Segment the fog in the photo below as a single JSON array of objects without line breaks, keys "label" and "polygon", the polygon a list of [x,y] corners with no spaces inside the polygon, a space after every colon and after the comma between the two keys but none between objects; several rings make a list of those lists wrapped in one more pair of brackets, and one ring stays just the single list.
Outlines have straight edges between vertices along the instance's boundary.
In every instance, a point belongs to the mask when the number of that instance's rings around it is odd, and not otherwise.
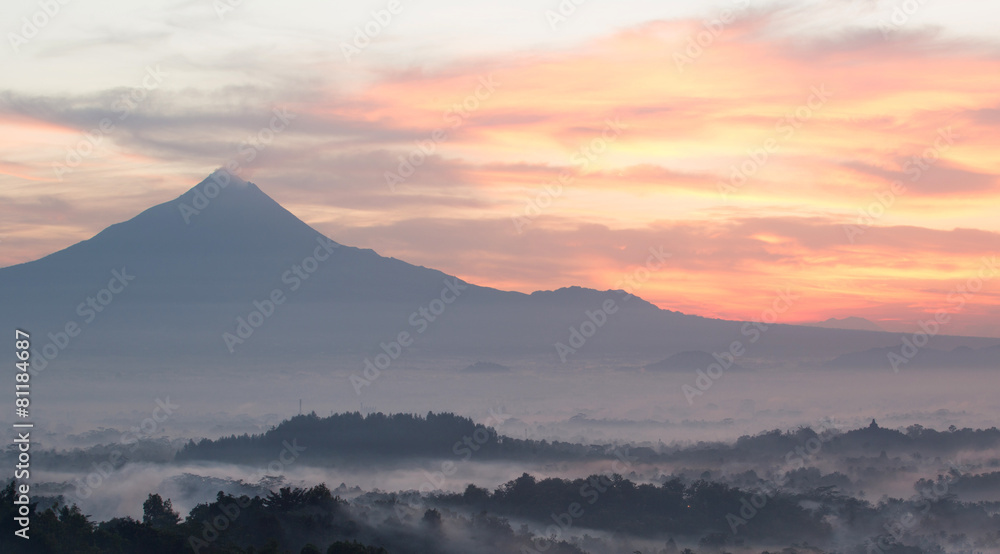
[{"label": "fog", "polygon": [[[789,429],[831,417],[849,427],[863,426],[875,418],[883,427],[905,427],[916,424],[941,429],[950,427],[992,428],[1000,415],[1000,401],[988,386],[996,376],[989,370],[852,371],[767,369],[723,374],[689,403],[681,387],[697,388],[695,372],[659,373],[595,364],[546,364],[524,360],[503,360],[511,372],[475,374],[457,371],[476,360],[417,361],[404,361],[384,372],[358,395],[349,379],[364,368],[337,363],[322,367],[276,367],[269,371],[252,368],[248,370],[185,368],[172,372],[130,367],[65,368],[44,374],[36,393],[38,435],[43,446],[63,448],[108,442],[118,432],[141,426],[155,414],[163,420],[136,430],[141,437],[158,436],[183,439],[260,432],[299,412],[300,399],[303,411],[323,415],[348,411],[399,413],[453,412],[483,422],[502,414],[502,421],[489,422],[501,433],[512,437],[580,442],[662,442],[666,444],[729,440],[771,429]],[[157,399],[178,406],[168,415],[157,409]]]},{"label": "fog", "polygon": [[[314,459],[278,462],[281,452],[273,452],[275,463],[251,465],[207,462],[173,462],[172,455],[189,440],[265,432],[302,410],[323,416],[347,411],[398,413],[454,412],[496,429],[500,435],[521,439],[668,449],[705,448],[768,431],[826,427],[838,432],[867,427],[874,418],[882,428],[990,428],[996,420],[999,402],[984,383],[992,377],[988,371],[892,371],[762,369],[724,374],[688,403],[681,387],[695,384],[697,373],[658,373],[596,363],[557,365],[510,359],[501,360],[511,371],[474,374],[458,370],[477,360],[449,359],[403,363],[384,372],[358,395],[348,378],[358,369],[344,366],[279,368],[264,372],[252,367],[242,377],[231,370],[188,370],[184,380],[163,372],[105,366],[97,378],[50,372],[39,394],[37,426],[40,448],[58,451],[32,475],[45,495],[61,495],[98,521],[125,516],[141,518],[143,500],[153,491],[169,499],[181,514],[214,499],[217,493],[261,495],[284,486],[307,488],[324,482],[345,500],[380,492],[413,491],[421,503],[427,493],[461,493],[470,483],[490,491],[526,472],[538,478],[578,479],[612,471],[609,460],[492,460],[473,455],[466,461],[445,448],[437,458],[396,459],[337,467],[316,467]],[[841,458],[819,451],[807,461],[814,474],[801,474],[781,482],[784,489],[805,491],[835,483],[841,492],[874,501],[915,496],[915,482],[938,479],[954,461],[962,464],[969,476],[997,472],[998,451],[967,449],[943,458],[933,453]],[[622,474],[636,483],[660,484],[673,475],[689,483],[705,478],[739,487],[757,486],[757,477],[775,480],[786,470],[783,450],[762,457],[734,458],[718,463],[699,455],[654,463],[634,462]],[[972,493],[974,485],[962,494],[970,500],[992,500],[995,496]],[[575,538],[604,536],[600,531],[573,529]],[[456,462],[454,473],[444,476],[441,461]],[[123,458],[106,462],[113,451],[121,451]],[[312,445],[298,441],[306,453]]]}]

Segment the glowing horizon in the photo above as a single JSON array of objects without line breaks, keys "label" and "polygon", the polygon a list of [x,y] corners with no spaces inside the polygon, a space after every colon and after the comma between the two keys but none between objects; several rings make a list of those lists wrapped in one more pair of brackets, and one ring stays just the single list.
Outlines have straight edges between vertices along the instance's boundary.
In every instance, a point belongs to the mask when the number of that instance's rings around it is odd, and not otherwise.
[{"label": "glowing horizon", "polygon": [[[863,316],[893,331],[909,331],[942,309],[954,316],[943,333],[1000,337],[1000,291],[995,257],[1000,247],[1000,160],[992,155],[1000,144],[1000,46],[967,20],[939,19],[931,6],[899,26],[885,27],[892,16],[818,2],[794,7],[727,2],[694,14],[675,6],[648,19],[622,17],[600,26],[601,7],[587,8],[548,32],[545,16],[501,44],[471,41],[467,54],[441,53],[438,43],[415,41],[410,30],[429,15],[404,10],[349,61],[342,51],[356,24],[307,42],[278,34],[254,38],[259,6],[226,14],[183,12],[183,18],[216,28],[215,49],[196,57],[181,27],[156,31],[179,42],[172,49],[150,44],[148,60],[123,52],[112,75],[85,89],[71,49],[78,43],[106,49],[116,43],[83,37],[47,43],[44,33],[2,56],[19,68],[31,63],[39,78],[0,86],[4,154],[0,161],[0,267],[31,261],[84,239],[153,205],[172,199],[230,160],[240,161],[238,172],[306,222],[336,241],[445,271],[475,284],[525,292],[575,285],[610,289],[644,265],[651,247],[670,253],[669,262],[649,274],[635,293],[663,308],[709,317],[744,320],[759,317],[780,290],[794,290],[802,298],[782,324]],[[265,129],[275,110],[288,112],[288,126],[270,138]],[[68,7],[51,25],[89,25]],[[979,279],[982,285],[960,306],[954,294]],[[816,29],[815,21],[839,13],[829,29]],[[138,36],[124,35],[118,40],[146,44]]]}]

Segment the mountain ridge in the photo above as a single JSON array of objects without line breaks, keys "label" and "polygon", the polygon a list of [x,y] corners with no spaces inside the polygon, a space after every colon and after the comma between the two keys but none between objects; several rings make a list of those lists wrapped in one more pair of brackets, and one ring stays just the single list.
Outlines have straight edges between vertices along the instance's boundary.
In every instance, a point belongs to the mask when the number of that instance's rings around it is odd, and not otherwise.
[{"label": "mountain ridge", "polygon": [[830,318],[821,322],[805,323],[806,326],[818,327],[832,329],[858,330],[862,330],[880,332],[885,332],[885,329],[870,320],[861,317],[853,316],[842,318]]},{"label": "mountain ridge", "polygon": [[[405,331],[418,338],[406,356],[474,355],[504,361],[506,356],[523,355],[567,363],[590,358],[621,357],[639,360],[662,359],[682,351],[723,351],[735,340],[744,341],[749,357],[831,358],[861,350],[889,346],[899,340],[892,334],[773,325],[754,339],[743,322],[712,319],[663,309],[623,291],[601,291],[575,286],[528,294],[479,286],[443,272],[378,255],[375,251],[340,244],[307,225],[251,182],[232,182],[225,188],[213,184],[218,171],[173,200],[150,207],[127,221],[113,224],[91,238],[36,260],[0,269],[0,301],[8,308],[0,318],[3,324],[57,334],[69,323],[86,326],[87,334],[59,352],[99,359],[112,353],[138,360],[159,356],[234,364],[236,353],[263,360],[271,356],[316,360],[343,354],[359,360],[381,353],[380,346]],[[134,276],[123,292],[112,294],[104,289],[115,270]],[[945,347],[993,345],[988,339],[937,337]],[[556,343],[582,342],[570,356],[557,357]],[[247,336],[235,349],[225,335],[242,331]],[[248,316],[260,321],[260,329],[247,327]],[[593,317],[594,332],[584,337]]]}]

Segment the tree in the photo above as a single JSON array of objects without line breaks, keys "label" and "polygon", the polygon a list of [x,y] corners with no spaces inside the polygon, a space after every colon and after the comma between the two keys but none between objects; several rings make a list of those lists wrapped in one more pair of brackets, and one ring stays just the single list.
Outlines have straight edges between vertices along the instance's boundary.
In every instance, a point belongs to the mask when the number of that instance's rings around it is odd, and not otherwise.
[{"label": "tree", "polygon": [[150,494],[147,499],[143,504],[143,523],[149,525],[154,528],[161,529],[170,528],[175,526],[181,521],[178,513],[173,510],[171,500],[164,501],[159,494]]},{"label": "tree", "polygon": [[437,531],[441,529],[442,523],[442,518],[440,512],[435,509],[427,509],[422,518],[422,523],[431,529]]},{"label": "tree", "polygon": [[371,546],[366,546],[361,544],[356,541],[348,542],[339,541],[330,545],[326,554],[389,554],[384,548]]}]

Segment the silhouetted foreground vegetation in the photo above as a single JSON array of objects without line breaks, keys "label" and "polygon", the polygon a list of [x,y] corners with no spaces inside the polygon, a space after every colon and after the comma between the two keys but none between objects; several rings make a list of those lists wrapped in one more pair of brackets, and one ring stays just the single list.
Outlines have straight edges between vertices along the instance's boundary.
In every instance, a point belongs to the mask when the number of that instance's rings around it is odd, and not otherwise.
[{"label": "silhouetted foreground vegetation", "polygon": [[[2,514],[0,552],[109,554],[116,553],[170,554],[184,552],[264,554],[290,552],[341,554],[388,554],[384,548],[362,544],[351,538],[371,533],[346,515],[343,501],[332,495],[324,484],[308,489],[283,489],[264,498],[235,497],[219,493],[215,502],[197,505],[183,521],[166,500],[152,493],[144,504],[142,522],[126,517],[95,524],[75,506],[57,506],[38,511],[37,503],[30,506],[30,540],[13,538],[14,522],[14,487],[12,482],[0,494],[0,510]],[[327,541],[328,547],[321,549],[313,544],[301,544],[305,540],[326,536],[342,538]]]},{"label": "silhouetted foreground vegetation", "polygon": [[[335,496],[324,484],[307,489],[283,487],[283,478],[265,475],[259,483],[185,475],[181,481],[200,494],[173,497],[187,507],[201,501],[182,519],[169,500],[151,493],[144,503],[142,521],[120,516],[97,524],[75,507],[60,505],[62,498],[36,497],[42,504],[31,505],[31,543],[14,538],[13,485],[0,492],[0,552],[145,552],[436,554],[476,552],[503,554],[618,554],[688,554],[785,548],[782,553],[899,554],[1000,551],[1000,470],[998,429],[936,431],[913,425],[904,431],[871,426],[847,431],[831,428],[765,432],[725,444],[615,446],[520,440],[498,435],[495,430],[454,414],[395,415],[347,413],[324,418],[311,414],[294,417],[265,433],[191,442],[177,454],[177,461],[220,461],[254,465],[307,451],[304,463],[319,466],[348,462],[392,462],[411,457],[442,462],[437,476],[426,473],[429,487],[401,492],[365,491],[344,486],[336,490],[351,500]],[[583,478],[538,478],[526,473],[492,490],[469,484],[462,493],[434,491],[457,463],[502,460],[519,473],[522,462],[564,460],[609,470]],[[882,483],[913,483],[915,494],[902,500],[883,495],[878,501],[866,501],[864,489]]]},{"label": "silhouetted foreground vegetation", "polygon": [[[470,484],[462,494],[442,494],[434,498],[439,506],[473,511],[484,511],[546,523],[544,535],[564,536],[572,529],[602,530],[628,536],[651,539],[676,538],[711,548],[779,544],[810,544],[833,550],[863,552],[877,544],[882,552],[897,551],[905,541],[922,547],[914,552],[940,552],[940,546],[994,549],[1000,548],[1000,515],[987,503],[960,502],[946,492],[936,494],[929,489],[909,500],[883,499],[874,504],[835,492],[826,487],[799,494],[777,490],[745,490],[701,479],[687,486],[676,477],[659,484],[637,484],[618,475],[593,475],[585,479],[542,479],[525,474],[491,492]],[[849,536],[854,544],[844,543]]]},{"label": "silhouetted foreground vegetation", "polygon": [[[56,506],[43,510],[31,505],[31,542],[13,538],[13,483],[0,492],[0,552],[77,553],[304,553],[386,554],[475,552],[580,554],[628,551],[644,554],[693,554],[696,550],[682,549],[677,544],[695,546],[698,552],[716,552],[725,548],[758,548],[773,544],[798,545],[798,551],[890,554],[910,554],[984,550],[995,551],[1000,545],[1000,517],[978,503],[962,503],[947,495],[905,501],[885,499],[875,504],[824,490],[803,493],[749,491],[702,480],[686,485],[677,478],[658,484],[637,484],[618,475],[593,475],[585,479],[542,479],[525,474],[491,491],[469,484],[462,494],[368,493],[350,503],[334,496],[324,484],[309,489],[283,488],[264,497],[234,496],[219,492],[213,502],[199,504],[182,520],[168,501],[153,493],[144,501],[142,521],[126,517],[95,524],[75,507]],[[524,522],[516,532],[505,517]]]},{"label": "silhouetted foreground vegetation", "polygon": [[[460,507],[540,521],[560,519],[569,526],[619,532],[634,536],[655,538],[665,534],[676,536],[701,537],[716,534],[732,536],[727,514],[738,515],[742,500],[750,497],[747,492],[719,483],[698,481],[686,487],[678,478],[659,485],[637,484],[619,475],[593,475],[585,479],[570,480],[554,478],[538,481],[532,475],[524,474],[517,479],[505,484],[492,492],[470,485],[463,494],[441,495],[438,499],[442,506]],[[766,510],[759,510],[741,537],[767,538],[779,541],[807,542],[815,543],[829,536],[832,530],[821,515],[801,508],[798,497],[780,493],[767,498]]]}]

